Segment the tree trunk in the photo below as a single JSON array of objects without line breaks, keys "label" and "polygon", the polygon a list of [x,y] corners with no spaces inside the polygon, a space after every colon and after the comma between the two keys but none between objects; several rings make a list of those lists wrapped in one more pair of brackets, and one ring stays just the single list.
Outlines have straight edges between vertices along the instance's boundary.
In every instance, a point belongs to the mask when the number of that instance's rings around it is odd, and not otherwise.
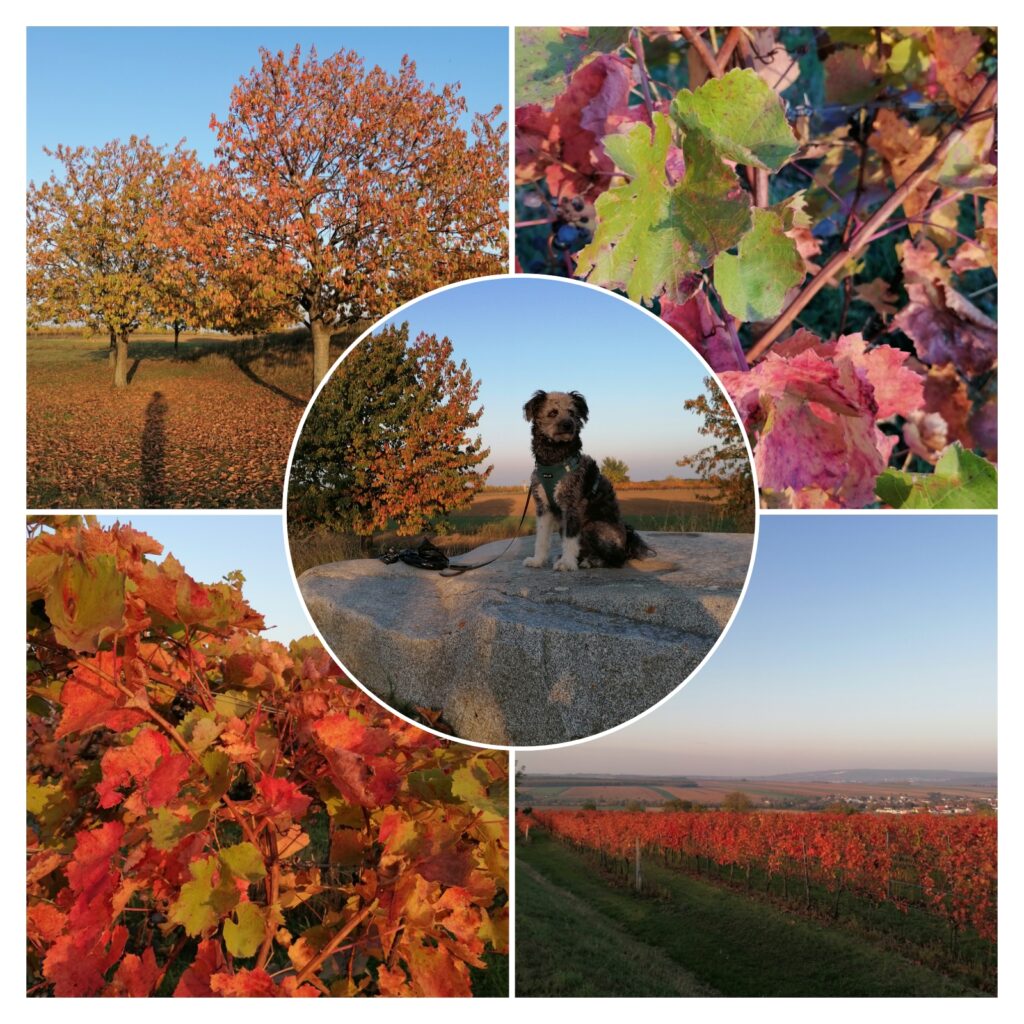
[{"label": "tree trunk", "polygon": [[181,331],[181,324],[175,321],[174,326],[174,357],[177,359],[179,347],[179,338]]},{"label": "tree trunk", "polygon": [[109,332],[108,364],[112,370],[114,368],[116,360],[116,331],[112,328],[108,328]]},{"label": "tree trunk", "polygon": [[116,339],[114,371],[114,387],[119,388],[126,387],[128,383],[127,377],[128,367],[128,332],[122,332]]},{"label": "tree trunk", "polygon": [[313,388],[315,389],[326,374],[330,366],[330,330],[321,318],[311,320],[311,329],[313,348]]}]

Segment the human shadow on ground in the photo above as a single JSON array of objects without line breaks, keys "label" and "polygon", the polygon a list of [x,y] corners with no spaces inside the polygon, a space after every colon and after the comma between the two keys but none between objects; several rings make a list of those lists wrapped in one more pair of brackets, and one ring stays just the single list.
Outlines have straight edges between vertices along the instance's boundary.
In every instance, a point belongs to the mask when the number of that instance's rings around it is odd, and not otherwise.
[{"label": "human shadow on ground", "polygon": [[166,424],[168,404],[161,391],[154,391],[146,409],[144,426],[141,438],[141,508],[160,508],[167,506],[166,455]]}]

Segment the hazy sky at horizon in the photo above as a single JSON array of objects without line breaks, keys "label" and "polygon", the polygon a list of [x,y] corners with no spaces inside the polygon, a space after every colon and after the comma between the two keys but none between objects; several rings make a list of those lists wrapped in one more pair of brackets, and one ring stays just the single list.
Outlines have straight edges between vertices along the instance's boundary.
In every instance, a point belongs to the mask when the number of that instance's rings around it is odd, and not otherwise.
[{"label": "hazy sky at horizon", "polygon": [[494,464],[491,484],[517,484],[527,481],[534,465],[530,451],[530,429],[523,418],[522,407],[535,390],[580,391],[588,401],[591,416],[582,436],[584,451],[600,462],[608,455],[621,459],[629,465],[632,480],[659,479],[669,475],[692,478],[693,472],[675,466],[676,460],[703,447],[708,442],[697,433],[701,418],[684,410],[683,401],[703,393],[706,369],[686,343],[659,321],[608,292],[557,279],[516,276],[475,282],[430,295],[385,321],[386,325],[408,321],[410,341],[421,331],[450,337],[456,360],[465,359],[480,384],[479,403],[485,407],[478,431],[492,451],[485,464]]},{"label": "hazy sky at horizon", "polygon": [[680,692],[642,719],[606,737],[555,750],[517,752],[517,762],[532,772],[586,772],[742,775],[857,768],[903,768],[995,771],[996,763],[996,517],[879,515],[762,515],[757,555],[748,594],[729,633],[708,663]]},{"label": "hazy sky at horizon", "polygon": [[231,88],[259,62],[259,47],[288,53],[299,43],[305,53],[312,44],[323,59],[343,48],[357,51],[368,68],[377,65],[394,74],[406,52],[416,61],[418,78],[439,86],[460,81],[470,111],[461,120],[467,128],[474,112],[487,112],[500,103],[508,115],[508,34],[506,28],[447,28],[263,27],[31,27],[27,33],[27,177],[38,182],[46,179],[56,164],[41,151],[59,144],[97,146],[115,138],[126,139],[133,133],[172,147],[182,138],[205,160],[212,159],[215,137],[208,125],[213,112],[222,117],[227,111]]}]

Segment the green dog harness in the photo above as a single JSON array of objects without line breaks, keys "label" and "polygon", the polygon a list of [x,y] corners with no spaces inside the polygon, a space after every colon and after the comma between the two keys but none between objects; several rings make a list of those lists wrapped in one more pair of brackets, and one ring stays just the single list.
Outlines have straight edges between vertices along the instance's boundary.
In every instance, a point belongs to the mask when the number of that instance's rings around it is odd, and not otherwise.
[{"label": "green dog harness", "polygon": [[577,453],[568,460],[559,464],[547,465],[536,464],[535,469],[546,495],[549,507],[556,506],[554,492],[558,484],[564,477],[579,468],[580,462],[580,457]]}]

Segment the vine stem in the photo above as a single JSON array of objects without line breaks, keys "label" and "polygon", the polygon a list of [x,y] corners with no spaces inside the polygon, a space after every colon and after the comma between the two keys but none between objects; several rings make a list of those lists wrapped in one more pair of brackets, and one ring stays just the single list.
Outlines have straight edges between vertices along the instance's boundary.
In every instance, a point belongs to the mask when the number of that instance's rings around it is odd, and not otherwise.
[{"label": "vine stem", "polygon": [[267,830],[268,843],[270,855],[270,867],[266,884],[267,906],[267,921],[264,937],[258,954],[257,963],[258,968],[265,969],[273,950],[273,943],[276,932],[273,909],[278,900],[280,892],[280,860],[277,840],[272,823]]},{"label": "vine stem", "polygon": [[[716,78],[722,77],[723,71],[716,56],[711,50],[701,34],[695,29],[691,27],[681,27],[680,31],[701,58],[711,75]],[[726,45],[723,44],[723,51]]]},{"label": "vine stem", "polygon": [[724,72],[725,67],[732,55],[734,49],[740,41],[741,37],[746,38],[745,30],[738,26],[733,26],[729,31],[723,43],[716,56],[716,60],[721,70]]},{"label": "vine stem", "polygon": [[996,94],[997,78],[992,74],[968,109],[950,130],[933,151],[864,224],[852,238],[847,246],[835,255],[803,289],[748,352],[750,362],[763,355],[780,337],[794,319],[841,269],[849,259],[859,254],[871,241],[876,231],[902,203],[904,199],[924,181],[933,167],[942,161],[950,150],[962,137],[970,124],[994,114],[995,106],[990,106]]},{"label": "vine stem", "polygon": [[[728,312],[723,303],[713,284],[708,279],[707,288],[709,294],[713,296],[721,311],[720,315],[723,323],[729,335],[732,346],[740,367],[744,370],[750,369],[738,334],[735,321]],[[713,326],[709,323],[706,329],[710,335],[713,331]]]},{"label": "vine stem", "polygon": [[[763,209],[769,205],[769,181],[767,168],[759,167],[752,168],[754,200],[755,206]],[[745,34],[741,34],[737,41],[740,53],[746,67],[753,68],[754,60],[754,53],[749,39]]]},{"label": "vine stem", "polygon": [[316,956],[310,959],[296,976],[296,983],[301,984],[317,971],[324,961],[338,949],[347,937],[353,931],[379,906],[379,899],[375,899],[347,923]]},{"label": "vine stem", "polygon": [[640,83],[645,106],[651,119],[653,128],[654,103],[651,91],[649,77],[646,65],[642,39],[638,28],[633,27],[630,31],[630,44],[635,56],[640,77]]}]

